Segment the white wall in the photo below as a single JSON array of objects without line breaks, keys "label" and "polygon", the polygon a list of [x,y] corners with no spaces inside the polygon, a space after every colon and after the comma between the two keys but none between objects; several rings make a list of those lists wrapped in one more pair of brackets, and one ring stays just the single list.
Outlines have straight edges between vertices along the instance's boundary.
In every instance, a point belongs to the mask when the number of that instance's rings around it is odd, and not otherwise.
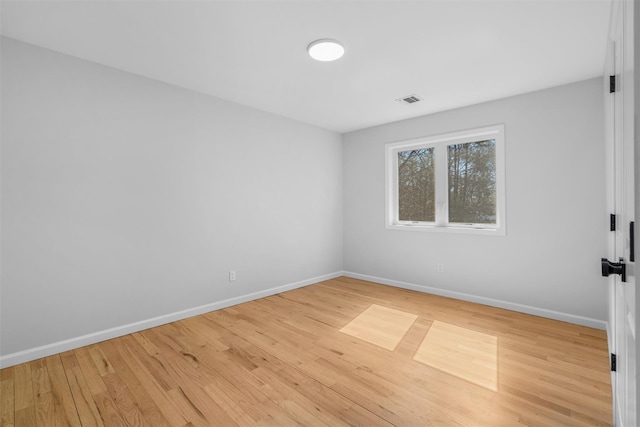
[{"label": "white wall", "polygon": [[[11,40],[2,38],[2,227],[1,352],[4,356],[130,324],[173,313],[242,296],[256,296],[280,286],[295,286],[342,271],[342,148],[339,134]],[[237,282],[228,283],[228,270],[237,270]]]},{"label": "white wall", "polygon": [[[607,318],[607,281],[600,277],[599,259],[606,255],[607,214],[605,210],[605,181],[602,79],[598,78],[570,85],[344,134],[344,267],[349,274],[380,279],[384,282],[456,296],[600,327]],[[503,237],[385,230],[384,143],[490,125],[504,123],[506,147],[506,207],[507,235]],[[444,263],[444,273],[437,273],[437,263]]]},{"label": "white wall", "polygon": [[[318,128],[4,38],[2,42],[2,136],[1,157],[2,213],[0,320],[0,363],[43,354],[31,350],[52,344],[46,352],[83,343],[141,327],[195,311],[259,296],[334,275],[344,269],[351,273],[403,286],[455,295],[554,316],[559,313],[575,322],[597,325],[606,319],[606,281],[599,277],[599,257],[604,256],[607,219],[605,206],[602,88],[598,79],[354,132],[342,136]],[[394,231],[384,229],[384,143],[487,125],[505,123],[507,163],[507,237]],[[228,270],[237,269],[238,281],[228,283]],[[436,264],[444,263],[445,273],[436,273]]]}]

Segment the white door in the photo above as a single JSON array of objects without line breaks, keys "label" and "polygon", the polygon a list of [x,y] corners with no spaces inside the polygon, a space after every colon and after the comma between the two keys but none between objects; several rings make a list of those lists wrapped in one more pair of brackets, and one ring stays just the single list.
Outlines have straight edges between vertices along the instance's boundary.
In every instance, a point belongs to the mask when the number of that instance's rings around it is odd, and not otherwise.
[{"label": "white door", "polygon": [[616,371],[612,373],[612,383],[614,396],[614,414],[615,424],[620,427],[633,427],[637,425],[636,405],[635,320],[636,316],[635,299],[635,249],[633,244],[634,204],[634,157],[633,52],[632,20],[633,14],[633,1],[616,1],[613,3],[610,48],[607,59],[609,75],[615,76],[614,91],[606,95],[608,160],[609,192],[609,205],[615,215],[615,232],[611,232],[609,243],[609,261],[626,264],[626,276],[615,274],[610,275],[610,343],[612,351],[616,358]]}]

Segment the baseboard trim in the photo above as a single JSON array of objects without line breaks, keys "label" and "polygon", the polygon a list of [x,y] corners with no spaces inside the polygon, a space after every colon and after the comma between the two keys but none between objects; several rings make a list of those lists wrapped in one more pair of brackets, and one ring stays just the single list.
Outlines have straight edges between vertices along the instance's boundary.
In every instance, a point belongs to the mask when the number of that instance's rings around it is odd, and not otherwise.
[{"label": "baseboard trim", "polygon": [[27,362],[110,339],[191,317],[284,292],[339,277],[344,275],[342,271],[336,272],[256,292],[235,297],[188,309],[104,330],[22,351],[0,356],[0,368],[4,368]]},{"label": "baseboard trim", "polygon": [[511,302],[478,296],[470,294],[453,291],[389,279],[366,275],[353,272],[345,271],[344,276],[406,289],[448,297],[452,298],[510,310],[566,322],[608,331],[608,322],[599,320],[555,311]]}]

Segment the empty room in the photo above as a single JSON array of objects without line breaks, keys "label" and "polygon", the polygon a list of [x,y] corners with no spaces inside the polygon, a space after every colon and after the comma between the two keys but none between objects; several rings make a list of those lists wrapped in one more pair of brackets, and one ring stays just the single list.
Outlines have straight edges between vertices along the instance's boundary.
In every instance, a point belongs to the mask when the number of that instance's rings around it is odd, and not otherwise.
[{"label": "empty room", "polygon": [[636,79],[638,6],[629,0],[200,1],[6,0],[0,1],[0,426],[7,426],[637,426],[635,249],[636,163],[635,108],[640,87]]}]

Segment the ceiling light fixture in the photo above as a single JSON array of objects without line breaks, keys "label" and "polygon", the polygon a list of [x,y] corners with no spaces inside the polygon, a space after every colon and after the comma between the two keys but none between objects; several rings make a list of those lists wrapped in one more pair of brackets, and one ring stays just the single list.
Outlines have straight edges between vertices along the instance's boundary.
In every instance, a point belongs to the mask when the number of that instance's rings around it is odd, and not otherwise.
[{"label": "ceiling light fixture", "polygon": [[339,41],[332,39],[319,39],[309,44],[307,48],[309,54],[313,59],[324,62],[337,60],[342,57],[345,51],[344,45]]}]

